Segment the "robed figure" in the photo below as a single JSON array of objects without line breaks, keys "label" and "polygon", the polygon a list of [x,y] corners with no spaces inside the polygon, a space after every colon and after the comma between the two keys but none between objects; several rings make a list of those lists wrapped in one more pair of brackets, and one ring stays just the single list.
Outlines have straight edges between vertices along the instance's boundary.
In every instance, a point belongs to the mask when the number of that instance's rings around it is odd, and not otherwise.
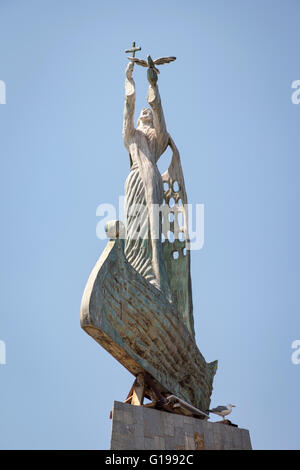
[{"label": "robed figure", "polygon": [[[166,239],[166,233],[162,235],[162,219],[163,211],[157,210],[174,195],[176,202],[183,198],[183,204],[187,203],[183,176],[180,161],[179,153],[167,130],[158,87],[156,73],[148,74],[149,87],[147,99],[152,109],[148,108],[142,109],[135,128],[134,121],[135,101],[136,97],[134,81],[132,77],[134,64],[130,62],[126,68],[125,91],[125,101],[123,123],[123,138],[130,157],[130,172],[125,184],[126,224],[125,255],[129,263],[148,281],[165,294],[169,301],[175,303],[191,334],[194,335],[193,316],[190,273],[190,254],[183,256],[188,235],[186,215],[184,213],[183,233],[186,241],[175,240],[175,244],[170,244],[167,239],[162,245],[162,236]],[[172,164],[165,174],[161,175],[157,166],[157,162],[166,149],[169,144],[173,152]],[[179,260],[174,261],[172,257],[176,244],[179,245]],[[171,189],[175,179],[179,181],[180,191],[176,193]],[[170,185],[170,191],[164,191],[163,181]],[[182,210],[178,207],[173,211]],[[175,237],[179,234],[174,230]],[[167,211],[164,218],[168,217]]]},{"label": "robed figure", "polygon": [[135,85],[132,75],[134,65],[131,61],[126,70],[124,120],[123,119],[123,137],[125,146],[129,152],[131,168],[125,186],[126,212],[126,231],[125,256],[132,266],[144,277],[164,293],[171,301],[171,295],[163,259],[161,236],[161,217],[157,210],[163,203],[163,184],[160,172],[157,167],[157,161],[166,149],[169,139],[157,84],[150,83],[148,94],[148,101],[152,108],[153,112],[148,108],[144,108],[139,116],[137,129],[134,124],[135,98],[136,100]]}]

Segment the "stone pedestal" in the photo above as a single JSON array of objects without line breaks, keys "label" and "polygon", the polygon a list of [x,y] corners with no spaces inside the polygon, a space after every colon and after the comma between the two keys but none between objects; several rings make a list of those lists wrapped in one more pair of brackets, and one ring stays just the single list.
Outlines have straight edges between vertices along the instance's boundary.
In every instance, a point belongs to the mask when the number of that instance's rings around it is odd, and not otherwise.
[{"label": "stone pedestal", "polygon": [[249,432],[248,430],[235,427],[219,423],[209,422],[140,406],[134,406],[115,401],[113,411],[112,421],[111,450],[229,450],[233,449],[240,450],[252,450]]}]

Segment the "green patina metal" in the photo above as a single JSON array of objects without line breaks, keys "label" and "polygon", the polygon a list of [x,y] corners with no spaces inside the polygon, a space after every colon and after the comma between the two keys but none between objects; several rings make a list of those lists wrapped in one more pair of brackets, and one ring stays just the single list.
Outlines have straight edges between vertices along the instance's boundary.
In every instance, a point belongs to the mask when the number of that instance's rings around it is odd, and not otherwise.
[{"label": "green patina metal", "polygon": [[[147,374],[152,377],[162,394],[172,393],[200,410],[209,409],[213,380],[217,367],[217,361],[206,363],[195,342],[190,262],[187,197],[179,152],[166,127],[157,81],[158,65],[173,61],[176,57],[167,57],[154,60],[149,56],[146,61],[135,58],[135,52],[141,49],[133,44],[132,49],[125,51],[133,53],[126,70],[123,139],[130,156],[131,166],[125,189],[126,203],[126,213],[125,230],[122,223],[117,221],[108,224],[107,232],[110,240],[90,275],[82,300],[81,311],[81,327],[133,374]],[[137,128],[134,127],[135,95],[135,84],[132,76],[134,63],[148,68],[148,79],[149,83],[148,102],[152,109],[143,109],[140,115]],[[136,238],[131,238],[130,231],[136,221],[130,211],[131,207],[138,204],[143,207],[140,226],[146,227],[146,232],[139,231]],[[161,175],[157,167],[157,161],[169,145],[172,151],[172,159],[168,170]],[[154,206],[163,204],[157,239],[153,211]]]}]

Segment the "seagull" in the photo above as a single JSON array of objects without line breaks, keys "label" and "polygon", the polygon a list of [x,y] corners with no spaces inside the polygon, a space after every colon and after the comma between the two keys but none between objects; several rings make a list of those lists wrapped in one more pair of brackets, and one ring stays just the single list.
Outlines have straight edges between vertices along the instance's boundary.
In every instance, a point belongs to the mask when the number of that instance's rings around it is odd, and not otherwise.
[{"label": "seagull", "polygon": [[225,417],[226,416],[232,412],[232,408],[236,406],[235,405],[229,404],[226,406],[219,406],[207,411],[216,414],[222,417],[224,421]]}]

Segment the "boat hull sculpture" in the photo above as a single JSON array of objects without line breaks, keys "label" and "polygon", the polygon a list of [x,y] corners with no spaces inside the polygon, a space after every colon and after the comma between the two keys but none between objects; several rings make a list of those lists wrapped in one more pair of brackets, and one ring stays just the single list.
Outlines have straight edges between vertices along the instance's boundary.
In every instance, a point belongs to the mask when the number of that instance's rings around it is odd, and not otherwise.
[{"label": "boat hull sculpture", "polygon": [[146,373],[150,374],[156,382],[162,393],[171,393],[183,399],[197,408],[206,411],[209,407],[213,380],[218,362],[207,363],[197,347],[186,326],[173,306],[159,290],[141,276],[127,261],[124,255],[124,241],[118,238],[109,241],[103,253],[96,264],[90,276],[83,295],[81,310],[81,327],[133,374]]}]

